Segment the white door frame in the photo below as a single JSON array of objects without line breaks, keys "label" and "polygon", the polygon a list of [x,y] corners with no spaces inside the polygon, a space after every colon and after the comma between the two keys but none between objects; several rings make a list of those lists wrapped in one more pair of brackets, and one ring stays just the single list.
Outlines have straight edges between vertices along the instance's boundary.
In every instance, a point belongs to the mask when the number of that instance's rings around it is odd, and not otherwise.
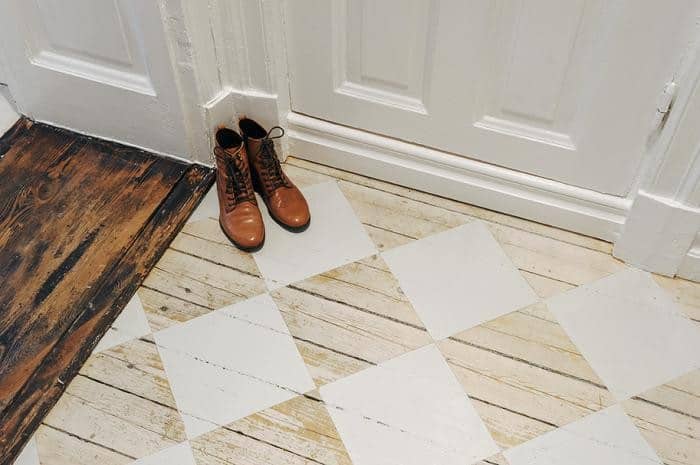
[{"label": "white door frame", "polygon": [[628,263],[647,270],[670,276],[679,275],[700,282],[700,241],[695,240],[700,228],[700,129],[700,47],[694,46],[689,53],[687,70],[681,69],[677,82],[679,89],[677,97],[673,102],[657,141],[649,150],[647,164],[620,237],[615,243],[614,255]]}]

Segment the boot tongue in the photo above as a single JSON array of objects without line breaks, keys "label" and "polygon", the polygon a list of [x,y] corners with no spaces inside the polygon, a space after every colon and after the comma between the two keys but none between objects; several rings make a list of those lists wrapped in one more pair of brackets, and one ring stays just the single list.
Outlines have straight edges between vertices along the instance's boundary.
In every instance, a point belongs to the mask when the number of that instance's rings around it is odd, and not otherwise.
[{"label": "boot tongue", "polygon": [[263,141],[266,138],[255,138],[249,137],[247,142],[248,146],[249,156],[253,156],[257,159],[262,155],[261,152]]}]

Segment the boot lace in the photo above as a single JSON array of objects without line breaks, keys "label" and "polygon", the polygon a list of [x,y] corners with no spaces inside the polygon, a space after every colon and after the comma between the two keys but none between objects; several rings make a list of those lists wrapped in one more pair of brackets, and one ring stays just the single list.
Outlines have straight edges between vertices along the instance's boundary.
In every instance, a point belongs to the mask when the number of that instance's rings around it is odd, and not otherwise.
[{"label": "boot lace", "polygon": [[[288,187],[288,181],[282,170],[280,162],[276,154],[274,146],[274,140],[283,137],[284,133],[284,129],[278,126],[275,126],[270,129],[265,137],[261,141],[260,148],[257,157],[260,161],[264,175],[262,177],[267,191],[270,192],[280,187],[284,186]],[[279,134],[272,136],[274,130],[278,130]]]},{"label": "boot lace", "polygon": [[250,177],[247,173],[245,166],[240,154],[225,157],[225,167],[227,174],[225,183],[226,201],[227,199],[226,209],[229,210],[239,203],[255,200],[253,187]]}]

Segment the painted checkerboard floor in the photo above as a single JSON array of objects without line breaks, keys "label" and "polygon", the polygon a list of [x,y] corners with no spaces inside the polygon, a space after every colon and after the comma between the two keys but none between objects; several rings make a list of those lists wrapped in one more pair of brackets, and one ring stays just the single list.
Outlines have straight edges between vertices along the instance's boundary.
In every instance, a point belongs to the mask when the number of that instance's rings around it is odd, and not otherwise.
[{"label": "painted checkerboard floor", "polygon": [[215,193],[211,193],[190,219],[15,463],[23,465],[139,464],[144,465],[308,464],[401,465],[505,464],[516,465],[700,465],[700,286],[631,269],[609,256],[610,244],[482,209],[293,159],[285,169],[305,191],[312,210],[312,226],[303,234],[287,233],[266,217],[266,247],[250,256],[231,246],[217,227]]}]

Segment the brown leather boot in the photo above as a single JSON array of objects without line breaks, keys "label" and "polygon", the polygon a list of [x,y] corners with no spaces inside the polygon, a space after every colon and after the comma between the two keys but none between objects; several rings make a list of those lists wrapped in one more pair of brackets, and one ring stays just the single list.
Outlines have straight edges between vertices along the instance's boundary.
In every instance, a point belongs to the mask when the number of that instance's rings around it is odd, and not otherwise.
[{"label": "brown leather boot", "polygon": [[248,159],[243,141],[239,134],[234,130],[226,128],[219,128],[216,133],[216,145],[214,152],[216,159],[217,176],[216,180],[220,214],[219,221],[222,230],[227,237],[239,248],[246,251],[253,251],[259,249],[263,244],[265,238],[263,221],[254,193]]},{"label": "brown leather boot", "polygon": [[[294,232],[300,232],[306,229],[310,223],[310,212],[306,201],[301,192],[283,172],[274,147],[274,140],[283,136],[284,130],[280,127],[276,126],[266,132],[255,120],[244,118],[239,121],[239,126],[241,130],[251,164],[252,176],[255,189],[261,194],[273,219],[284,228]],[[278,135],[272,135],[274,130],[278,130]]]}]

